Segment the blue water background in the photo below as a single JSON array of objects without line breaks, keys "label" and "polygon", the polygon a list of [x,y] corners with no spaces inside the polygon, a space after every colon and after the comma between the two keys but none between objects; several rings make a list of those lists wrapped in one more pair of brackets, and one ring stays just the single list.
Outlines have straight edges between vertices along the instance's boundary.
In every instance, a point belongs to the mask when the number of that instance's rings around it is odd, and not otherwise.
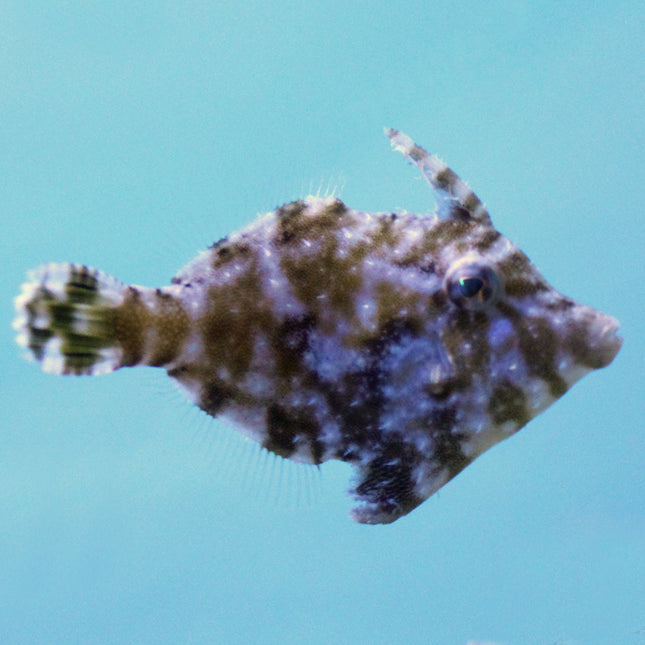
[{"label": "blue water background", "polygon": [[[81,2],[72,0],[28,3],[6,0],[0,4],[0,304],[0,643],[274,643],[570,645],[645,644],[645,386],[644,362],[645,6],[640,2],[407,1],[401,2]],[[288,199],[338,186],[345,203],[364,210],[431,210],[430,188],[388,146],[383,126],[400,128],[455,167],[485,201],[498,228],[518,244],[559,290],[620,318],[626,345],[611,367],[588,377],[516,436],[487,453],[412,514],[390,526],[362,527],[347,519],[349,466],[328,463],[318,473],[264,458],[219,421],[210,420],[188,405],[161,371],[129,370],[95,379],[52,378],[21,359],[10,328],[13,299],[27,269],[48,260],[74,261],[102,268],[127,282],[160,287],[198,250]]]}]

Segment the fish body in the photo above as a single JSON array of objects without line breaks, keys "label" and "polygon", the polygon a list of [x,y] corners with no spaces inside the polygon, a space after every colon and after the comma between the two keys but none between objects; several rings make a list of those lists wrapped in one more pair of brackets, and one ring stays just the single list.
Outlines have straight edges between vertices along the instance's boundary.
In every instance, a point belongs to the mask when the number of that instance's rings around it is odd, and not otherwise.
[{"label": "fish body", "polygon": [[96,374],[139,365],[159,366],[180,384],[190,399],[209,415],[226,417],[236,428],[276,455],[314,465],[334,458],[352,464],[357,472],[351,492],[360,504],[351,512],[354,520],[365,523],[389,523],[410,512],[491,446],[516,432],[589,371],[609,365],[621,346],[616,320],[555,291],[524,254],[493,227],[487,210],[467,185],[447,166],[395,130],[389,130],[390,142],[419,168],[436,192],[438,209],[430,215],[354,211],[334,197],[310,197],[284,205],[203,251],[163,288],[128,286],[101,272],[81,265],[47,264],[31,273],[16,301],[18,340],[46,371],[62,374]]}]

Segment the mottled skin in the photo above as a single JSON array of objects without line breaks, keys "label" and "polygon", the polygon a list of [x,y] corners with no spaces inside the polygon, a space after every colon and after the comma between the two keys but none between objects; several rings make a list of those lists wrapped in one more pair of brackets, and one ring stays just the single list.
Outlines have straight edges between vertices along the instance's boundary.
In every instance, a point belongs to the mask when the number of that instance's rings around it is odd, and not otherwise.
[{"label": "mottled skin", "polygon": [[358,473],[352,493],[361,503],[351,514],[360,523],[389,523],[412,510],[492,445],[517,431],[588,371],[608,365],[620,347],[616,320],[563,296],[549,286],[520,250],[494,229],[484,205],[455,173],[397,131],[387,132],[393,144],[418,166],[437,193],[438,210],[432,215],[369,213],[348,209],[339,199],[311,197],[287,204],[203,252],[163,289],[124,286],[98,271],[71,265],[47,265],[34,274],[17,300],[19,340],[49,372],[91,374],[134,365],[158,365],[182,385],[190,398],[209,415],[228,417],[238,429],[280,456],[315,465],[334,458],[354,464]]}]

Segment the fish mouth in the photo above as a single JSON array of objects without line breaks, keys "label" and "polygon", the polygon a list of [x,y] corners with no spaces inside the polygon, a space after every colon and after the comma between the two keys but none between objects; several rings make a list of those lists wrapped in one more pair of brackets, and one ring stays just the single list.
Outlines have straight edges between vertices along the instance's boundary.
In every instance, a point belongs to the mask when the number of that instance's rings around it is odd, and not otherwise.
[{"label": "fish mouth", "polygon": [[594,353],[598,363],[597,367],[601,368],[609,365],[613,361],[623,344],[623,338],[618,334],[620,326],[619,321],[609,315],[598,313],[595,322],[590,331],[590,343],[594,350]]}]

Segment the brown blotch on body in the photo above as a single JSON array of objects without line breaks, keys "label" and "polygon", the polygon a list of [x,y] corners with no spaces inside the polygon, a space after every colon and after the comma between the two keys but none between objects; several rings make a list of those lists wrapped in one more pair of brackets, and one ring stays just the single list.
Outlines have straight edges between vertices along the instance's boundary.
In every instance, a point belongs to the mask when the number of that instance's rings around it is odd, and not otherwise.
[{"label": "brown blotch on body", "polygon": [[475,244],[475,248],[481,253],[488,251],[493,245],[501,236],[499,232],[492,228],[488,228],[480,235]]},{"label": "brown blotch on body", "polygon": [[289,244],[296,244],[305,239],[319,239],[342,227],[342,217],[349,211],[341,200],[335,199],[316,214],[312,214],[311,209],[304,201],[300,200],[287,204],[276,211],[278,222],[274,243],[278,246]]},{"label": "brown blotch on body", "polygon": [[401,234],[394,225],[399,216],[394,213],[380,215],[378,221],[378,225],[373,232],[369,233],[370,242],[370,246],[374,248],[383,247],[390,249],[395,247],[400,242]]},{"label": "brown blotch on body", "polygon": [[399,262],[406,264],[427,264],[428,258],[435,258],[441,250],[459,240],[468,243],[470,235],[472,234],[475,225],[470,217],[463,219],[455,219],[439,220],[430,228],[426,230],[421,241],[412,247],[405,256]]},{"label": "brown blotch on body", "polygon": [[[278,230],[274,243],[279,246],[288,246],[282,252],[280,265],[296,296],[316,317],[321,328],[331,332],[335,326],[338,316],[352,321],[355,317],[353,296],[362,284],[362,263],[370,245],[365,241],[359,241],[340,257],[336,232],[355,223],[349,216],[346,206],[339,200],[335,200],[313,216],[304,202],[295,202],[280,209]],[[300,247],[304,239],[314,242],[314,250],[302,252]]]},{"label": "brown blotch on body", "polygon": [[565,380],[561,377],[556,368],[556,356],[559,340],[549,321],[543,318],[524,318],[518,310],[504,302],[499,302],[497,306],[501,313],[512,323],[519,340],[519,346],[527,368],[532,375],[537,376],[546,382],[553,397],[558,398],[564,394],[568,388]]},{"label": "brown blotch on body", "polygon": [[143,356],[145,337],[145,332],[150,322],[151,314],[142,301],[139,291],[133,287],[129,287],[122,303],[114,311],[114,317],[115,339],[122,349],[121,366],[133,366],[140,362]]},{"label": "brown blotch on body", "polygon": [[405,319],[410,328],[414,328],[417,334],[421,332],[423,322],[420,316],[420,304],[423,296],[417,292],[407,288],[398,286],[390,282],[382,281],[374,287],[374,296],[377,306],[377,323],[380,330],[395,321]]},{"label": "brown blotch on body", "polygon": [[181,303],[172,295],[157,289],[155,293],[156,301],[153,314],[150,321],[155,330],[154,343],[148,364],[152,366],[162,366],[173,360],[181,348],[182,343],[190,331],[190,322],[187,314]]},{"label": "brown blotch on body", "polygon": [[526,397],[523,391],[509,380],[505,378],[496,386],[491,395],[488,407],[488,411],[494,423],[500,425],[508,421],[515,421],[520,428],[530,420],[530,415],[526,405]]},{"label": "brown blotch on body", "polygon": [[462,449],[462,443],[466,438],[464,434],[457,429],[457,417],[456,410],[452,407],[438,408],[432,413],[429,431],[434,443],[433,458],[440,467],[448,470],[450,478],[454,477],[470,463],[471,459],[466,456]]},{"label": "brown blotch on body", "polygon": [[360,288],[363,281],[361,261],[367,252],[367,244],[362,241],[350,249],[345,257],[339,257],[337,240],[332,234],[321,241],[322,248],[317,252],[310,255],[284,255],[280,264],[297,298],[316,315],[321,328],[332,331],[338,316],[348,321],[356,321],[354,295]]},{"label": "brown blotch on body", "polygon": [[607,354],[599,351],[595,344],[589,336],[589,329],[583,326],[577,325],[573,325],[563,342],[565,349],[569,351],[577,364],[592,369],[604,368],[607,364]]},{"label": "brown blotch on body", "polygon": [[233,379],[238,379],[248,372],[253,357],[255,340],[259,334],[265,334],[276,325],[268,302],[263,294],[257,270],[248,267],[247,270],[232,283],[213,286],[206,293],[207,308],[198,323],[201,333],[205,351],[214,368],[221,366],[225,367]]},{"label": "brown blotch on body", "polygon": [[498,263],[497,268],[502,277],[504,285],[504,291],[508,296],[523,297],[532,296],[539,292],[549,290],[549,286],[544,280],[536,278],[535,270],[530,260],[525,254],[518,250],[516,250]]},{"label": "brown blotch on body", "polygon": [[198,386],[200,394],[197,404],[202,410],[211,416],[216,417],[229,403],[234,402],[244,404],[251,404],[250,398],[214,375],[210,370],[190,364],[183,364],[167,371],[168,376],[178,381],[192,392]]},{"label": "brown blotch on body", "polygon": [[565,380],[561,377],[556,368],[556,356],[559,340],[549,322],[544,319],[538,318],[528,320],[525,324],[520,326],[518,330],[519,334],[520,347],[529,370],[546,382],[553,397],[558,398],[564,394],[568,388]]},{"label": "brown blotch on body", "polygon": [[[114,338],[122,349],[121,366],[131,366],[141,363],[145,353],[150,352],[147,364],[153,366],[160,366],[171,362],[181,348],[181,343],[189,332],[190,322],[182,304],[173,296],[158,289],[155,292],[155,303],[151,310],[142,300],[140,292],[135,287],[129,287],[122,303],[114,311]],[[151,346],[146,346],[146,340],[153,342]]]}]

